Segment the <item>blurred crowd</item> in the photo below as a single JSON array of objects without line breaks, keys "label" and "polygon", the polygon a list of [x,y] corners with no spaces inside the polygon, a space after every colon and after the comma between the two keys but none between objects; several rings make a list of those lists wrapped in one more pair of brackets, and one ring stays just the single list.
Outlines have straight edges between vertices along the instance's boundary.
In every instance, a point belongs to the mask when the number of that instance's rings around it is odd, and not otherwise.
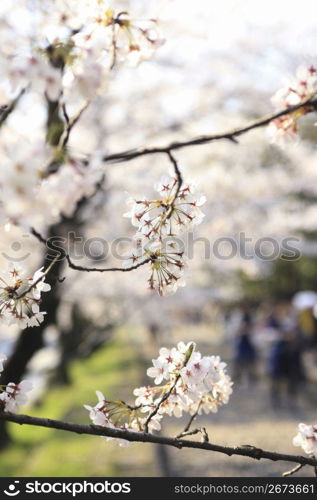
[{"label": "blurred crowd", "polygon": [[261,377],[269,378],[271,405],[277,409],[286,402],[296,407],[297,398],[300,390],[304,392],[308,382],[314,379],[316,375],[317,353],[317,303],[315,294],[311,292],[300,292],[290,301],[282,301],[255,307],[247,303],[242,303],[227,316],[227,334],[233,346],[233,376],[236,384],[254,385]]}]

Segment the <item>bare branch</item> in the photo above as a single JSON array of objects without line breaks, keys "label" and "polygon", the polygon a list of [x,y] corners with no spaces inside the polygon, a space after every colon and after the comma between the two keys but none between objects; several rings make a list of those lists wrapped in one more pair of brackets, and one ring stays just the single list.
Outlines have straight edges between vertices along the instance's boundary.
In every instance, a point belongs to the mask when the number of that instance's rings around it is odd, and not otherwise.
[{"label": "bare branch", "polygon": [[178,438],[182,437],[189,431],[191,426],[193,422],[197,416],[199,412],[199,411],[202,401],[200,401],[195,412],[194,413],[190,418],[183,431],[176,437]]},{"label": "bare branch", "polygon": [[178,164],[175,158],[172,154],[171,151],[167,151],[167,154],[173,166],[177,182],[177,186],[176,191],[173,198],[171,205],[173,206],[174,203],[179,193],[181,187],[183,183],[183,180],[181,172],[178,166]]},{"label": "bare branch", "polygon": [[292,475],[299,471],[301,469],[305,466],[304,464],[300,464],[296,466],[290,470],[283,473],[283,477],[287,477]]},{"label": "bare branch", "polygon": [[20,99],[23,95],[24,94],[26,89],[24,88],[23,88],[14,100],[12,100],[10,104],[5,106],[2,106],[0,110],[0,127],[1,127],[8,117],[14,110]]},{"label": "bare branch", "polygon": [[205,427],[200,427],[190,431],[191,430],[185,431],[184,431],[177,436],[176,435],[176,439],[180,439],[187,436],[195,435],[199,433],[201,433],[203,442],[209,442],[209,437]]},{"label": "bare branch", "polygon": [[148,431],[148,427],[151,420],[158,412],[162,404],[169,398],[176,386],[181,376],[180,373],[176,378],[174,382],[171,386],[170,388],[163,396],[157,404],[154,409],[149,415],[146,421],[145,422],[144,427],[146,434]]},{"label": "bare branch", "polygon": [[66,124],[63,133],[60,138],[59,145],[58,145],[62,150],[65,149],[69,140],[70,134],[73,128],[79,120],[81,117],[84,111],[86,110],[90,103],[88,100],[71,119],[69,116],[65,105],[66,104],[63,104],[62,109]]},{"label": "bare branch", "polygon": [[[76,265],[71,259],[68,253],[63,249],[59,248],[58,250],[59,254],[56,260],[62,259],[66,259],[68,265],[71,269],[83,272],[101,272],[99,273],[108,272],[127,272],[132,271],[152,261],[150,257],[132,266],[128,267],[110,267],[106,268],[90,267]],[[30,233],[34,236],[49,249],[51,248],[49,240],[45,239],[39,232],[32,228]]]},{"label": "bare branch", "polygon": [[139,442],[160,444],[175,447],[180,449],[185,448],[192,448],[221,453],[230,456],[237,455],[252,458],[257,460],[264,459],[275,461],[283,461],[297,463],[303,465],[317,466],[317,460],[314,458],[273,452],[264,450],[250,446],[230,447],[217,445],[207,442],[200,442],[180,439],[146,433],[128,431],[128,430],[90,425],[77,424],[44,418],[39,418],[21,414],[16,414],[5,412],[0,413],[0,420],[7,421],[22,425],[29,425],[54,429],[62,430],[79,434],[83,434],[101,436],[123,439],[132,442]]},{"label": "bare branch", "polygon": [[148,258],[132,266],[124,268],[124,267],[102,268],[89,267],[81,266],[74,264],[67,253],[65,253],[65,257],[67,261],[70,268],[74,270],[85,272],[102,272],[100,273],[107,272],[128,272],[137,269],[142,266],[150,262],[151,262],[151,258]]},{"label": "bare branch", "polygon": [[167,154],[173,151],[192,146],[200,145],[224,139],[232,142],[237,143],[237,137],[255,129],[266,126],[272,121],[280,117],[290,114],[299,109],[307,107],[309,112],[315,111],[317,108],[317,100],[315,96],[313,96],[300,103],[283,110],[277,113],[268,115],[256,120],[245,126],[233,129],[222,133],[211,135],[203,135],[188,140],[173,142],[164,146],[138,148],[104,156],[104,162],[115,163],[129,161],[136,158],[153,154],[163,153]]},{"label": "bare branch", "polygon": [[58,260],[60,256],[56,256],[46,269],[44,271],[40,277],[32,284],[22,293],[18,296],[15,298],[18,300],[22,298],[32,291],[32,289],[36,287],[37,284],[41,282],[44,278],[50,271],[54,266]]}]

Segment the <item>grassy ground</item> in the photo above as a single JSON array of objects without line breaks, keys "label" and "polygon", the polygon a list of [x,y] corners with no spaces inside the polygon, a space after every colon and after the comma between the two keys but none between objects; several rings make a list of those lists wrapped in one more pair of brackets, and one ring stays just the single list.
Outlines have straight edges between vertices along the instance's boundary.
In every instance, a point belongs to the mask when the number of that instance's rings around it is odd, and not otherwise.
[{"label": "grassy ground", "polygon": [[[99,476],[116,475],[120,472],[117,464],[120,460],[121,450],[113,443],[109,443],[104,439],[91,436],[79,436],[69,433],[47,429],[10,424],[10,432],[15,443],[0,453],[0,475],[5,477],[18,476]],[[24,411],[30,415],[61,419],[74,422],[89,423],[87,411],[83,407],[83,403],[94,405],[96,401],[95,390],[99,389],[110,398],[124,398],[128,391],[126,384],[137,385],[138,373],[134,351],[120,342],[114,342],[97,352],[88,359],[74,362],[71,368],[71,377],[73,382],[71,386],[51,389],[39,404]],[[115,447],[116,453],[112,453]]]}]

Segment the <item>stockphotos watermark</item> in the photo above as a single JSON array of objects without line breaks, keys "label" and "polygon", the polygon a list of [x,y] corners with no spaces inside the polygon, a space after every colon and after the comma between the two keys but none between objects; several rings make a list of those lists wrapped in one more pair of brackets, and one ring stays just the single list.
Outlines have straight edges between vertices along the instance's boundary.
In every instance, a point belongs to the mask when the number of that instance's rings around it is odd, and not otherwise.
[{"label": "stockphotos watermark", "polygon": [[3,492],[7,497],[15,497],[22,493],[23,495],[28,494],[39,494],[43,495],[54,494],[71,494],[73,498],[81,494],[123,494],[127,494],[131,493],[131,483],[127,482],[111,481],[107,480],[92,482],[86,480],[73,482],[57,481],[50,482],[34,480],[21,484],[19,480],[15,480],[4,489]]},{"label": "stockphotos watermark", "polygon": [[[200,259],[226,261],[236,258],[269,262],[279,259],[291,261],[298,260],[301,256],[300,246],[302,240],[295,236],[287,236],[280,239],[270,236],[255,238],[249,236],[243,231],[234,236],[226,235],[212,239],[205,237],[197,237],[192,233],[188,233],[183,238],[171,237],[165,237],[162,241],[162,249],[167,251],[172,248],[177,252],[182,252],[190,260],[194,259],[198,254]],[[104,238],[98,237],[85,238],[71,231],[64,237],[58,236],[47,238],[46,245],[48,254],[53,260],[59,252],[61,259],[65,258],[65,252],[75,261],[86,259],[96,262],[105,262],[110,258],[120,261],[124,261],[133,253],[138,252],[138,255],[144,255],[151,247],[152,243],[145,238],[138,240],[134,238],[124,237],[116,238],[110,241]],[[26,250],[25,239],[19,241],[15,241],[2,254],[7,260],[18,263],[24,261],[30,256],[30,252]],[[22,238],[30,237],[24,234]]]}]

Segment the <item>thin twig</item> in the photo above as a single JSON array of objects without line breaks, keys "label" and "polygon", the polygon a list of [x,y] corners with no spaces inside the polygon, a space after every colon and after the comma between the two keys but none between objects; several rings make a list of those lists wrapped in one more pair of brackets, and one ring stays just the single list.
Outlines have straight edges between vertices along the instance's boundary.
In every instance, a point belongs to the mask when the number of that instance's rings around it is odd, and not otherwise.
[{"label": "thin twig", "polygon": [[179,170],[178,164],[175,158],[172,154],[171,151],[167,151],[167,154],[173,166],[176,178],[177,183],[177,187],[172,201],[171,203],[172,207],[174,203],[177,198],[178,195],[180,190],[183,183],[183,181],[180,169]]},{"label": "thin twig", "polygon": [[88,267],[75,265],[67,253],[65,253],[65,257],[67,261],[70,268],[74,270],[85,272],[102,272],[100,273],[107,272],[128,272],[137,269],[142,266],[148,263],[153,259],[149,258],[148,258],[132,266],[128,267],[120,267],[104,268]]},{"label": "thin twig", "polygon": [[205,427],[200,427],[191,431],[189,430],[185,432],[186,431],[184,431],[176,437],[176,439],[180,439],[187,436],[195,435],[199,433],[201,433],[203,442],[209,442],[209,437]]},{"label": "thin twig", "polygon": [[[103,268],[93,267],[89,267],[77,265],[72,261],[68,253],[62,248],[58,248],[59,255],[57,256],[57,260],[66,259],[68,265],[71,269],[83,272],[101,272],[99,273],[108,272],[127,272],[132,271],[150,262],[151,262],[152,258],[148,258],[132,266],[128,267],[111,267]],[[46,239],[36,230],[32,228],[30,233],[34,236],[49,249],[51,249],[50,242]]]},{"label": "thin twig", "polygon": [[190,431],[184,431],[176,436],[176,439],[180,439],[187,436],[195,435],[201,432],[201,428],[197,428]]},{"label": "thin twig", "polygon": [[292,475],[299,471],[301,469],[305,466],[304,464],[300,464],[296,466],[290,470],[283,473],[283,477],[287,477]]},{"label": "thin twig", "polygon": [[42,281],[45,276],[47,275],[57,262],[59,260],[59,256],[58,254],[44,271],[40,277],[33,283],[22,293],[18,296],[15,298],[18,300],[22,298],[32,291],[33,287],[34,289],[38,283]]},{"label": "thin twig", "polygon": [[26,90],[26,88],[23,88],[19,93],[15,99],[13,99],[9,105],[5,106],[1,109],[0,120],[0,127],[1,127],[11,113],[12,112],[13,112],[21,97],[22,97]]},{"label": "thin twig", "polygon": [[157,404],[154,409],[149,415],[146,421],[145,422],[144,427],[145,433],[148,433],[148,430],[149,424],[151,420],[158,412],[162,404],[169,398],[176,386],[181,376],[180,374],[179,374],[170,388],[163,396]]},{"label": "thin twig", "polygon": [[189,139],[189,140],[173,142],[164,146],[144,147],[128,150],[117,153],[106,155],[103,157],[103,161],[113,163],[129,161],[138,157],[162,153],[167,154],[169,152],[192,146],[205,144],[219,140],[229,140],[232,142],[237,143],[237,137],[257,128],[263,127],[267,125],[272,121],[278,118],[289,114],[301,108],[308,107],[310,112],[317,110],[317,100],[315,96],[313,96],[298,104],[273,114],[267,115],[252,122],[245,126],[232,129],[222,133],[210,135],[203,135]]},{"label": "thin twig", "polygon": [[6,412],[0,412],[0,420],[12,422],[22,425],[29,425],[54,429],[62,430],[79,434],[93,435],[124,439],[131,442],[138,442],[153,443],[176,447],[180,449],[185,448],[191,448],[221,453],[230,456],[235,455],[249,457],[257,460],[264,459],[275,461],[283,461],[313,466],[317,466],[317,461],[315,458],[278,453],[264,450],[250,446],[230,447],[218,445],[211,443],[177,439],[175,438],[139,432],[134,432],[123,429],[104,427],[93,425],[87,425],[70,423],[51,419],[34,417],[26,415],[20,414],[19,415]]},{"label": "thin twig", "polygon": [[64,129],[63,133],[60,138],[59,144],[59,148],[63,150],[66,147],[69,140],[70,134],[73,128],[89,105],[91,101],[87,101],[72,118],[69,117],[65,104],[62,107],[63,115],[65,119],[66,125]]},{"label": "thin twig", "polygon": [[111,43],[112,49],[112,61],[110,66],[110,70],[113,70],[116,64],[117,56],[116,34],[116,25],[114,22],[112,25],[112,39]]},{"label": "thin twig", "polygon": [[196,410],[192,416],[190,418],[187,424],[181,434],[180,434],[176,437],[179,438],[183,436],[184,434],[188,432],[193,422],[197,416],[199,412],[199,411],[202,401],[200,401]]}]

